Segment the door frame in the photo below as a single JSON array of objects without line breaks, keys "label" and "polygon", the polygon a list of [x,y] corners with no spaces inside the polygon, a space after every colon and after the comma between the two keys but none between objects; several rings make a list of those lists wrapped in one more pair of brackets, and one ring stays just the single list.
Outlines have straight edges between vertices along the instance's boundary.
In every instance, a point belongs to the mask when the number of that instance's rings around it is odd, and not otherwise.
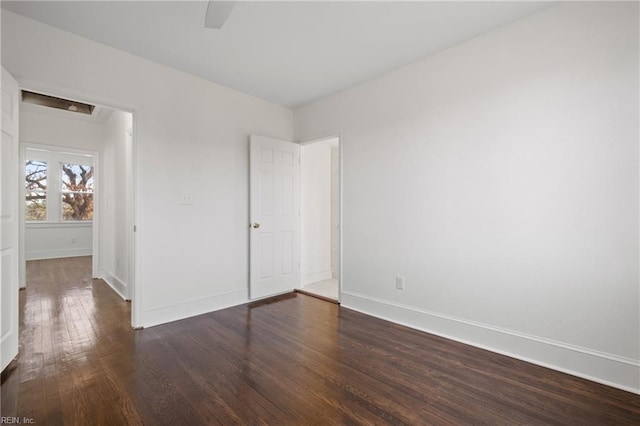
[{"label": "door frame", "polygon": [[18,191],[19,177],[19,140],[20,136],[19,125],[19,84],[13,75],[3,65],[2,70],[2,92],[3,108],[1,120],[3,151],[6,143],[6,157],[0,158],[0,182],[7,191],[3,192],[0,201],[3,217],[0,232],[3,241],[0,266],[0,273],[2,277],[2,295],[0,295],[0,311],[6,320],[3,324],[5,331],[0,337],[0,354],[1,361],[0,370],[5,371],[14,361],[20,352],[19,337],[19,231],[20,224],[19,219]]},{"label": "door frame", "polygon": [[[338,271],[338,303],[341,303],[343,287],[343,196],[343,138],[341,130],[336,132],[332,132],[313,138],[306,138],[297,142],[302,148],[302,146],[325,141],[332,139],[338,139],[338,218],[339,225],[338,230],[338,260],[339,264]],[[299,234],[301,239],[302,237],[301,228]],[[298,285],[300,289],[301,283],[301,278]],[[302,241],[300,241],[301,246]]]},{"label": "door frame", "polygon": [[[140,159],[138,137],[138,107],[121,103],[112,99],[107,99],[82,91],[74,91],[51,84],[33,80],[23,80],[17,79],[19,90],[32,91],[85,103],[100,105],[108,108],[127,112],[132,114],[131,155],[131,178],[132,188],[131,195],[132,201],[131,210],[127,216],[127,227],[129,231],[129,280],[131,304],[131,327],[136,328],[141,328],[140,314],[142,310],[142,291],[141,286],[136,284],[141,282],[139,262],[141,250],[137,227],[141,215],[140,196],[141,192],[138,174]],[[26,281],[25,270],[26,263],[24,234],[25,230],[25,207],[22,201],[19,213],[20,217],[19,242],[19,287],[24,288]],[[99,226],[95,226],[100,221],[100,203],[97,202],[95,212],[98,222],[94,222],[93,233],[93,253],[92,276],[96,278],[99,267],[96,259],[99,254]],[[22,183],[24,179],[24,166],[21,170],[22,180],[18,183],[24,200],[24,189]],[[96,185],[99,185],[99,179],[96,179]],[[23,153],[22,145],[19,152]]]}]

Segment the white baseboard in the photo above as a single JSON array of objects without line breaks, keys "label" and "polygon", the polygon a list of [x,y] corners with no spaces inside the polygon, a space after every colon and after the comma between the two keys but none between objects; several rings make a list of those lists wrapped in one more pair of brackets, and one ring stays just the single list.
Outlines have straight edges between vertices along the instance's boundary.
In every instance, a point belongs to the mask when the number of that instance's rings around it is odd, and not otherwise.
[{"label": "white baseboard", "polygon": [[39,260],[61,258],[71,257],[88,256],[92,256],[92,248],[79,248],[75,249],[63,249],[55,250],[35,251],[25,252],[25,258],[27,261],[32,260]]},{"label": "white baseboard", "polygon": [[448,316],[344,290],[341,294],[341,306],[347,308],[422,331],[501,354],[600,383],[635,393],[640,395],[640,361],[622,357],[539,337]]},{"label": "white baseboard", "polygon": [[102,270],[102,278],[119,296],[125,300],[131,300],[128,296],[128,286],[124,282],[113,275],[106,271]]},{"label": "white baseboard", "polygon": [[140,323],[144,327],[149,327],[203,314],[238,305],[249,302],[247,295],[247,290],[240,290],[228,293],[195,300],[178,303],[167,306],[144,310],[140,315],[141,319]]},{"label": "white baseboard", "polygon": [[326,280],[332,279],[332,274],[331,270],[327,270],[322,272],[308,275],[302,277],[301,280],[301,284],[303,287],[310,284]]}]

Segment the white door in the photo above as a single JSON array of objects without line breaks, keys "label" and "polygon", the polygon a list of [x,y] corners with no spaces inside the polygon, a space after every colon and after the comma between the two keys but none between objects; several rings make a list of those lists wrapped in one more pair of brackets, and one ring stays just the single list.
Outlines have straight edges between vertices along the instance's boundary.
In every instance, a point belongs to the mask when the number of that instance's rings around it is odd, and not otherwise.
[{"label": "white door", "polygon": [[17,81],[2,67],[2,78],[1,109],[2,117],[0,159],[0,220],[1,224],[0,235],[1,244],[0,249],[1,260],[0,265],[1,287],[0,296],[0,347],[1,369],[5,368],[18,353],[18,269],[19,265],[18,252],[18,232],[19,228],[18,207],[18,174],[19,156],[18,125],[18,101],[19,91]]},{"label": "white door", "polygon": [[299,176],[300,172],[299,153],[299,145],[289,142],[253,135],[250,139],[250,280],[249,296],[252,300],[293,290],[298,287],[299,273],[299,227],[300,215]]}]

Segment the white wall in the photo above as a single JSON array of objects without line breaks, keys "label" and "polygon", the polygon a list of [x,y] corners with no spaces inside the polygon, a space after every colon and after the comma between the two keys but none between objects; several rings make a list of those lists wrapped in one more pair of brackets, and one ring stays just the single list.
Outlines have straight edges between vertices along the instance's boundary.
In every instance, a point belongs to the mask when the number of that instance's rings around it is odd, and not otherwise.
[{"label": "white wall", "polygon": [[25,225],[25,256],[26,260],[50,259],[56,258],[83,256],[88,256],[92,255],[92,223],[71,223],[51,224],[38,223]]},{"label": "white wall", "polygon": [[[2,17],[2,64],[22,84],[54,90],[57,94],[135,111],[134,118],[135,171],[137,183],[136,283],[133,302],[136,325],[149,326],[248,301],[248,135],[252,133],[288,140],[292,140],[293,114],[290,110],[54,28],[3,10]],[[186,190],[193,193],[194,205],[179,205],[180,194]]]},{"label": "white wall", "polygon": [[332,278],[331,255],[331,146],[322,142],[318,142],[300,146],[301,174],[301,284],[303,286],[316,282]]},{"label": "white wall", "polygon": [[339,146],[336,144],[331,146],[331,262],[332,278],[337,279],[339,276],[339,249],[340,237],[339,233],[340,219],[340,171]]},{"label": "white wall", "polygon": [[129,218],[133,207],[132,198],[132,136],[132,114],[127,112],[115,111],[104,124],[104,149],[102,157],[101,182],[100,234],[99,267],[102,278],[125,299],[131,299],[130,272],[129,260],[130,256],[130,227]]},{"label": "white wall", "polygon": [[[102,141],[103,137],[101,124],[65,118],[61,114],[56,117],[51,115],[25,110],[21,108],[19,121],[20,127],[20,137],[22,146],[34,144],[56,148],[65,148],[95,151],[99,152],[102,148]],[[25,260],[42,259],[92,255],[92,223],[60,223],[56,220],[49,223],[25,223]],[[86,157],[73,157],[63,153],[30,151],[33,158],[47,161],[49,165],[49,182],[50,188],[58,172],[57,165],[62,161],[74,161],[87,163]],[[52,213],[61,209],[58,197],[51,197],[48,207]]]},{"label": "white wall", "polygon": [[[295,110],[296,139],[305,140],[342,131],[343,152],[343,306],[631,390],[640,392],[639,228],[638,105],[638,3],[564,3],[328,98]],[[395,289],[395,276],[405,276],[405,291]]]},{"label": "white wall", "polygon": [[[62,117],[65,113],[60,110],[60,114],[50,114],[27,111],[21,107],[19,119],[20,121],[20,139],[22,143],[32,143],[50,145],[71,148],[80,150],[101,152],[103,141],[103,127],[101,123],[97,122],[84,121],[79,119],[71,119]],[[2,43],[7,43],[4,39]]]}]

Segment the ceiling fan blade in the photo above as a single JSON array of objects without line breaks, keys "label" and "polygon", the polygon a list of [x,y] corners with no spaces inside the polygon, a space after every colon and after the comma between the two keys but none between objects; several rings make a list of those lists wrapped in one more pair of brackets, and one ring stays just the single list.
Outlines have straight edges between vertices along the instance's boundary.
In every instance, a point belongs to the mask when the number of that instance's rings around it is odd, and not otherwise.
[{"label": "ceiling fan blade", "polygon": [[209,0],[205,18],[205,27],[213,29],[221,29],[232,12],[236,4],[236,1],[231,1]]}]

